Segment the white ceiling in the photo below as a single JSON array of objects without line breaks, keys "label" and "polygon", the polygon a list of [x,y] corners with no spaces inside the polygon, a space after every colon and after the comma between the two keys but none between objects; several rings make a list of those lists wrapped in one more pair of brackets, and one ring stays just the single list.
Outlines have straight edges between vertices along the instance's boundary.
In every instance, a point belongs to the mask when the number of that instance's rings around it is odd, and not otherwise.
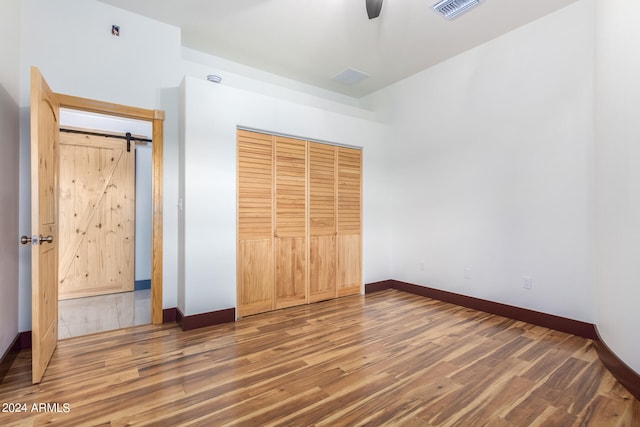
[{"label": "white ceiling", "polygon": [[[573,0],[483,0],[479,6],[451,21],[447,21],[431,9],[436,0],[384,0],[380,17],[372,21],[367,18],[364,0],[99,0],[104,2],[181,28],[184,46],[305,83],[355,97],[361,97],[425,69],[471,48],[577,1]],[[370,77],[350,87],[331,79],[346,68],[352,68],[367,73]]]}]

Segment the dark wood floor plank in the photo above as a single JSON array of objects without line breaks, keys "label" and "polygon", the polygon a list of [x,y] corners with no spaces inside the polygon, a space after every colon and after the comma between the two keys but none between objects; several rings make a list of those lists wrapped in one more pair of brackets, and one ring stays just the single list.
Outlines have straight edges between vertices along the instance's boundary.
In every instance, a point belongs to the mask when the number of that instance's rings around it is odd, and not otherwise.
[{"label": "dark wood floor plank", "polygon": [[[177,325],[143,326],[60,341],[41,385],[30,385],[30,351],[21,351],[0,387],[0,402],[24,403],[30,411],[24,413],[0,413],[0,426],[30,426],[219,425],[342,426],[361,425],[522,427],[527,426],[640,426],[640,404],[602,366],[590,340],[391,289],[363,296],[354,296],[247,317],[237,322],[184,332]],[[48,411],[32,411],[32,404],[49,403]],[[54,403],[68,404],[69,411],[51,411]]]}]

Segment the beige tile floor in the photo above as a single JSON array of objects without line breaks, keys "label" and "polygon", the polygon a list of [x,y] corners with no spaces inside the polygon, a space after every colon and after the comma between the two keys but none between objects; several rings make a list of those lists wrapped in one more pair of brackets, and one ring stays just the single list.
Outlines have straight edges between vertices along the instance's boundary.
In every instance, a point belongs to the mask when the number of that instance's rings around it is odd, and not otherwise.
[{"label": "beige tile floor", "polygon": [[59,301],[59,339],[75,337],[105,331],[150,323],[150,289],[137,291]]}]

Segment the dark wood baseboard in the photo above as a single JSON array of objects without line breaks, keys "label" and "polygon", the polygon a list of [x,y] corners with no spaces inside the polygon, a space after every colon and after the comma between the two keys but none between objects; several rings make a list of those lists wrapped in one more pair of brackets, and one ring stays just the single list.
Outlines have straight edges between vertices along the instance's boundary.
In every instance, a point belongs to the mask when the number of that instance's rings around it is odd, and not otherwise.
[{"label": "dark wood baseboard", "polygon": [[21,349],[21,334],[18,334],[5,352],[0,359],[0,384],[6,375]]},{"label": "dark wood baseboard", "polygon": [[[522,321],[590,339],[596,339],[595,328],[593,324],[518,307],[450,292],[413,284],[394,280],[388,280],[371,284],[373,291],[387,289],[394,289],[422,296],[439,300],[516,320]],[[369,285],[365,285],[365,293],[370,293]]]},{"label": "dark wood baseboard", "polygon": [[177,308],[173,308],[163,309],[163,324],[166,323],[175,323],[177,318]]},{"label": "dark wood baseboard", "polygon": [[32,347],[32,331],[26,331],[20,333],[20,350],[31,349]]},{"label": "dark wood baseboard", "polygon": [[236,318],[236,308],[230,308],[217,311],[185,316],[179,309],[176,309],[177,315],[176,320],[182,329],[184,331],[226,323],[235,322]]},{"label": "dark wood baseboard", "polygon": [[596,326],[596,337],[593,342],[598,355],[603,364],[610,372],[636,399],[640,400],[640,375],[633,370],[614,353],[611,350],[602,340]]},{"label": "dark wood baseboard", "polygon": [[395,282],[394,280],[384,280],[378,282],[370,283],[365,285],[365,294],[367,294],[375,292],[382,291],[393,288],[393,286]]}]

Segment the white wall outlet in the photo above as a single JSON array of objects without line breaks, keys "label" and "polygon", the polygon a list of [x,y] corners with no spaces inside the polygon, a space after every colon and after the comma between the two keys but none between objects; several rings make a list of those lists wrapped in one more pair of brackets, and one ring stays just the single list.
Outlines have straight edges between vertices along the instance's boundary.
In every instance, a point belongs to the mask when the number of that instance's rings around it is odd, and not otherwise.
[{"label": "white wall outlet", "polygon": [[471,279],[471,267],[465,267],[464,270],[464,279]]},{"label": "white wall outlet", "polygon": [[522,279],[522,285],[524,289],[531,289],[532,287],[532,280],[530,276],[523,276]]},{"label": "white wall outlet", "polygon": [[420,270],[423,271],[425,270],[425,263],[426,262],[422,261],[420,263]]}]

